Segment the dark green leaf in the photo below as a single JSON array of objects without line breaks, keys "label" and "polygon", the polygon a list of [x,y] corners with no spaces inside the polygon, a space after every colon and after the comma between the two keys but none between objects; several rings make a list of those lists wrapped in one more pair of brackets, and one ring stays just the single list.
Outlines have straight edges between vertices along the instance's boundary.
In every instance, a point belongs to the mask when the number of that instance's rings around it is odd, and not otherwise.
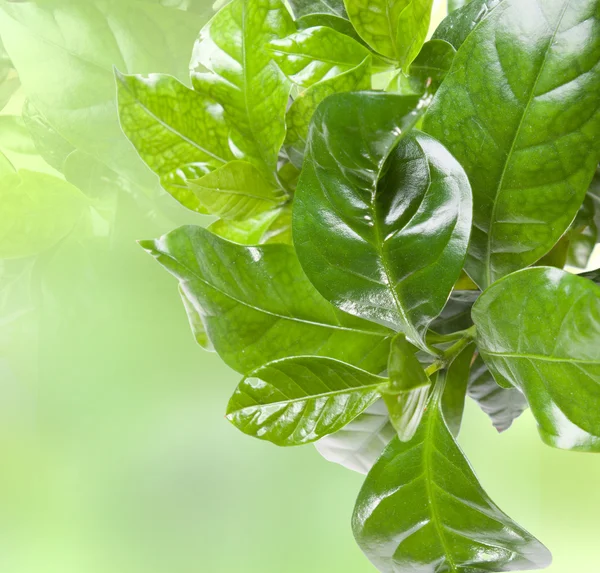
[{"label": "dark green leaf", "polygon": [[449,366],[446,375],[446,383],[442,399],[442,412],[448,428],[454,437],[458,436],[460,431],[466,399],[470,368],[475,350],[475,343],[470,343],[455,357]]},{"label": "dark green leaf", "polygon": [[541,3],[537,0],[505,0],[466,40],[456,57],[451,71],[439,90],[425,119],[425,130],[439,139],[465,168],[473,187],[474,203],[474,227],[465,269],[482,289],[509,273],[532,264],[548,252],[570,225],[580,207],[597,164],[600,144],[600,37],[598,29],[596,0],[573,2],[562,0]]},{"label": "dark green leaf", "polygon": [[178,229],[155,241],[142,241],[141,245],[180,280],[182,291],[201,319],[216,350],[227,364],[243,374],[250,372],[264,364],[285,357],[315,355],[331,357],[376,373],[385,370],[391,332],[338,311],[319,295],[303,273],[291,246],[277,244],[253,247],[246,247],[229,242],[200,227],[186,226]]},{"label": "dark green leaf", "polygon": [[419,52],[426,38],[430,23],[433,0],[345,0],[345,6],[351,22],[358,33],[372,49],[382,55],[395,61],[406,71]]},{"label": "dark green leaf", "polygon": [[388,365],[389,384],[382,391],[382,396],[389,412],[390,420],[396,431],[400,440],[405,442],[411,440],[417,430],[424,413],[431,385],[429,378],[415,355],[416,348],[408,342],[403,334],[399,334],[392,340]]},{"label": "dark green leaf", "polygon": [[595,270],[591,271],[577,275],[584,278],[585,278],[594,282],[600,286],[600,269]]},{"label": "dark green leaf", "polygon": [[489,571],[511,571],[546,567],[552,558],[544,546],[502,512],[484,492],[464,455],[452,437],[439,411],[439,402],[443,384],[438,384],[428,406],[427,412],[416,435],[406,444],[395,438],[371,470],[359,495],[353,518],[353,530],[358,544],[373,564],[383,573],[397,573],[401,571],[471,573]]},{"label": "dark green leaf", "polygon": [[528,408],[528,403],[521,391],[515,388],[503,388],[498,385],[480,355],[477,357],[471,369],[468,390],[468,394],[479,406],[483,412],[489,416],[495,428],[500,432],[506,431],[519,416]]},{"label": "dark green leaf", "polygon": [[387,408],[381,399],[341,430],[318,441],[315,445],[320,454],[327,460],[359,473],[367,474],[388,444],[397,434],[389,420]]},{"label": "dark green leaf", "polygon": [[472,314],[477,328],[477,342],[480,353],[498,383],[506,387],[515,386],[524,393],[535,417],[543,440],[550,445],[565,449],[600,452],[600,287],[588,280],[556,269],[543,267],[523,270],[502,279],[485,291],[474,306]]},{"label": "dark green leaf", "polygon": [[155,74],[149,76],[125,75],[117,73],[119,116],[123,130],[147,165],[160,177],[163,187],[181,203],[192,210],[205,213],[205,208],[196,195],[187,185],[187,179],[196,179],[235,158],[228,144],[229,127],[225,124],[223,107],[213,101],[198,94],[170,76]]},{"label": "dark green leaf", "polygon": [[[492,11],[505,0],[473,0],[466,2],[460,0],[455,3],[454,9],[449,6],[449,14],[440,24],[433,35],[433,39],[445,40],[451,44],[458,50],[465,41],[470,33],[484,20],[492,13]],[[462,2],[462,6],[457,5]]]},{"label": "dark green leaf", "polygon": [[233,147],[240,158],[252,162],[269,174],[275,171],[279,152],[285,137],[285,116],[290,88],[289,82],[272,61],[272,55],[268,45],[271,41],[289,36],[295,31],[291,16],[280,0],[234,0],[219,11],[202,31],[194,49],[191,64],[193,85],[198,92],[219,102],[223,106],[228,124],[236,127],[229,135]]},{"label": "dark green leaf", "polygon": [[422,338],[430,322],[441,312],[460,273],[470,230],[471,206],[469,183],[460,166],[438,142],[420,133],[404,136],[419,117],[417,98],[377,93],[332,95],[319,107],[311,127],[307,157],[294,202],[294,242],[305,271],[320,292],[342,310],[404,332],[412,343],[423,346]]},{"label": "dark green leaf", "polygon": [[360,42],[361,44],[366,45],[360,37],[350,22],[347,17],[341,17],[328,14],[309,14],[296,20],[296,25],[300,31],[302,30],[319,26],[325,26],[350,37]]},{"label": "dark green leaf", "polygon": [[441,335],[445,335],[468,329],[472,326],[471,313],[471,309],[480,294],[479,291],[460,290],[453,291],[448,301],[441,314],[431,323],[430,328],[433,332]]},{"label": "dark green leaf", "polygon": [[244,433],[273,443],[280,446],[296,446],[316,441],[341,429],[362,413],[379,398],[378,388],[387,382],[386,378],[380,377],[336,360],[309,356],[277,360],[259,368],[244,378],[231,398],[227,410],[227,418]]}]

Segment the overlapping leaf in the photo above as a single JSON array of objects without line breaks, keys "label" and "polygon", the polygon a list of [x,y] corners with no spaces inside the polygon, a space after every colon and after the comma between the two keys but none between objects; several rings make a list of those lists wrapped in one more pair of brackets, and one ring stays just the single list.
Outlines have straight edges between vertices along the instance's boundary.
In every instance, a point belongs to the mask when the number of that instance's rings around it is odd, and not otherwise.
[{"label": "overlapping leaf", "polygon": [[485,493],[443,420],[439,407],[441,388],[437,386],[419,430],[412,440],[406,444],[395,438],[371,470],[359,495],[353,518],[353,530],[358,544],[373,564],[383,573],[396,573],[400,571],[418,571],[422,573],[450,572],[465,573],[480,571],[509,571],[542,568],[551,562],[550,554],[544,546],[502,512]]},{"label": "overlapping leaf", "polygon": [[296,446],[316,441],[341,429],[362,413],[379,398],[378,388],[388,380],[333,359],[314,357],[298,357],[279,360],[261,367],[244,378],[237,388],[230,401],[227,410],[227,418],[244,433],[273,443],[280,446]]},{"label": "overlapping leaf", "polygon": [[446,374],[446,383],[441,403],[443,416],[448,428],[454,437],[458,437],[462,423],[463,416],[469,381],[469,375],[472,361],[475,350],[475,344],[470,342],[457,354],[448,367]]},{"label": "overlapping leaf", "polygon": [[319,107],[312,124],[305,166],[298,186],[294,207],[294,242],[304,269],[319,291],[342,310],[404,332],[412,343],[424,347],[423,336],[429,324],[442,310],[462,267],[471,224],[471,202],[469,184],[460,166],[437,141],[420,133],[405,135],[419,117],[418,98],[387,94],[363,93],[332,96]]},{"label": "overlapping leaf", "polygon": [[508,273],[532,264],[548,252],[570,225],[582,202],[598,161],[600,138],[600,26],[595,0],[576,2],[557,0],[542,3],[537,0],[505,0],[467,37],[454,62],[453,67],[437,94],[425,120],[425,130],[444,143],[465,169],[473,186],[474,202],[474,227],[465,269],[482,289]]},{"label": "overlapping leaf", "polygon": [[214,347],[228,365],[245,375],[268,362],[287,357],[313,355],[335,358],[374,373],[385,370],[391,333],[385,329],[338,311],[319,295],[303,273],[292,247],[278,244],[248,247],[229,242],[199,227],[187,226],[178,229],[155,241],[141,241],[142,246],[179,279],[183,293],[201,320]]},{"label": "overlapping leaf", "polygon": [[600,452],[600,310],[600,288],[591,281],[556,269],[542,267],[523,270],[513,274],[498,282],[484,292],[473,308],[473,318],[477,328],[477,341],[479,352],[498,383],[504,386],[515,386],[524,393],[538,423],[540,434],[545,442],[559,448]]}]

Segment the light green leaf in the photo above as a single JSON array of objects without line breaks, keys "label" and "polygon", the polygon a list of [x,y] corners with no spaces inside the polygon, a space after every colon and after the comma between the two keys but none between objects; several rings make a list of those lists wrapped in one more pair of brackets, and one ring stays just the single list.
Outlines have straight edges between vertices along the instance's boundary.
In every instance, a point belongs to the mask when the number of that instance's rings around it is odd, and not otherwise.
[{"label": "light green leaf", "polygon": [[476,402],[484,413],[488,415],[498,432],[503,432],[510,428],[512,424],[528,407],[528,403],[521,391],[515,388],[502,388],[496,382],[481,357],[477,357],[471,368],[468,390],[468,396]]},{"label": "light green leaf", "polygon": [[287,204],[283,208],[279,210],[277,217],[268,228],[262,238],[262,242],[266,244],[271,244],[278,243],[291,245],[293,244],[292,235],[292,212],[291,205]]},{"label": "light green leaf", "polygon": [[440,314],[461,271],[471,226],[471,203],[469,183],[460,166],[438,142],[420,132],[405,136],[419,116],[417,98],[377,93],[332,95],[319,107],[311,127],[307,157],[294,202],[294,243],[305,272],[321,293],[340,309],[405,333],[410,342],[425,349],[423,338],[430,322]]},{"label": "light green leaf", "polygon": [[15,168],[7,157],[0,151],[0,181],[6,175],[10,175],[15,173]]},{"label": "light green leaf", "polygon": [[318,441],[315,445],[320,454],[328,461],[341,465],[346,468],[362,474],[367,474],[388,444],[397,434],[389,420],[388,411],[382,399],[372,405],[362,414],[339,431]]},{"label": "light green leaf", "polygon": [[28,130],[23,120],[20,116],[8,115],[0,115],[0,147],[20,154],[36,154],[36,148]]},{"label": "light green leaf", "polygon": [[379,398],[378,388],[388,380],[339,361],[326,358],[307,356],[275,361],[259,368],[244,378],[231,398],[227,410],[227,418],[241,431],[254,437],[269,441],[280,446],[295,446],[310,443],[341,429],[362,413]]},{"label": "light green leaf", "polygon": [[551,556],[546,548],[499,509],[482,489],[468,462],[446,426],[439,409],[443,384],[438,383],[418,431],[409,443],[394,439],[371,470],[359,495],[353,517],[353,531],[358,544],[369,559],[382,573],[397,573],[401,571],[470,573],[488,571],[510,571],[541,568],[550,564]]},{"label": "light green leaf", "polygon": [[279,209],[262,213],[252,218],[242,221],[235,221],[220,219],[211,224],[208,228],[212,233],[235,243],[246,245],[257,245],[262,243],[265,235],[278,219],[282,210]]},{"label": "light green leaf", "polygon": [[599,238],[598,227],[596,221],[597,215],[596,211],[597,207],[592,196],[588,194],[585,199],[583,204],[579,210],[575,219],[567,233],[568,250],[566,262],[569,266],[581,269],[586,269]]},{"label": "light green leaf", "polygon": [[196,309],[184,290],[180,284],[179,289],[180,295],[186,311],[192,332],[197,343],[205,350],[210,351],[214,351],[214,348],[209,338],[203,323],[201,314]]},{"label": "light green leaf", "polygon": [[442,411],[444,418],[449,430],[455,438],[459,435],[462,422],[469,379],[470,368],[475,350],[475,344],[471,342],[465,346],[463,350],[457,355],[448,367],[446,374],[446,382],[442,399]]},{"label": "light green leaf", "polygon": [[342,0],[290,0],[290,5],[295,16],[298,18],[309,15],[318,14],[327,14],[343,18],[347,17],[346,11]]},{"label": "light green leaf", "polygon": [[236,160],[228,163],[201,178],[188,181],[188,186],[201,205],[204,212],[227,219],[239,221],[255,217],[261,213],[272,210],[287,200],[285,193],[269,181],[265,180],[260,171],[253,164]]},{"label": "light green leaf", "polygon": [[358,33],[376,52],[395,61],[406,71],[419,52],[426,38],[430,23],[433,0],[345,0],[345,5],[351,22]]},{"label": "light green leaf", "polygon": [[288,154],[291,160],[298,168],[302,166],[310,124],[314,114],[319,104],[332,94],[354,91],[366,90],[371,88],[371,56],[368,55],[363,62],[356,67],[339,75],[317,83],[302,93],[294,101],[287,112],[286,119],[288,131],[285,143]]},{"label": "light green leaf", "polygon": [[448,0],[448,10],[450,13],[465,6],[471,2],[471,0]]},{"label": "light green leaf", "polygon": [[152,189],[157,186],[156,178],[139,159],[120,129],[115,104],[114,66],[126,73],[170,73],[184,80],[188,76],[187,62],[196,34],[205,21],[201,16],[133,0],[46,0],[42,2],[3,2],[0,6],[0,34],[21,79],[25,93],[57,132],[74,147],[82,150],[140,186]]},{"label": "light green leaf", "polygon": [[189,209],[202,213],[207,212],[197,196],[187,185],[188,179],[195,179],[225,164],[235,158],[228,145],[229,129],[225,122],[223,109],[220,105],[188,88],[171,76],[152,74],[148,76],[132,75],[127,76],[117,72],[119,116],[123,130],[147,165],[158,175],[164,188],[176,199]]},{"label": "light green leaf", "polygon": [[396,431],[400,440],[406,442],[412,439],[417,430],[423,416],[432,383],[415,355],[416,348],[408,342],[403,334],[399,334],[392,340],[388,365],[389,384],[382,389],[382,397],[388,409],[390,420]]},{"label": "light green leaf", "polygon": [[477,328],[477,343],[479,352],[498,383],[505,387],[514,386],[523,392],[537,421],[541,437],[547,444],[564,449],[600,452],[600,337],[600,288],[591,281],[557,269],[541,267],[519,271],[497,282],[484,292],[473,308],[473,318]]},{"label": "light green leaf", "polygon": [[313,355],[335,358],[374,373],[384,371],[389,349],[390,331],[338,311],[320,296],[302,272],[292,247],[278,244],[247,247],[228,242],[199,227],[187,226],[176,230],[155,241],[142,241],[141,245],[167,269],[179,279],[185,295],[199,315],[216,350],[228,365],[245,375],[266,363],[286,357]]},{"label": "light green leaf", "polygon": [[252,162],[269,175],[275,171],[279,152],[285,137],[285,115],[290,89],[290,83],[274,63],[268,45],[271,41],[288,36],[295,30],[291,16],[280,0],[234,0],[218,12],[202,31],[194,49],[191,63],[192,79],[195,89],[202,94],[216,100],[223,106],[228,123],[237,129],[229,134],[238,158]]},{"label": "light green leaf", "polygon": [[369,56],[369,51],[355,40],[328,27],[321,26],[299,31],[281,40],[273,40],[269,45],[274,59],[285,75],[295,84],[303,88],[308,88],[319,82],[338,76],[355,68],[365,61]]},{"label": "light green leaf", "polygon": [[35,255],[52,247],[71,232],[82,216],[86,207],[85,197],[72,185],[56,177],[31,171],[22,170],[17,173],[5,175],[0,181],[0,202],[2,206],[0,213],[0,259],[24,258]]},{"label": "light green leaf", "polygon": [[570,225],[582,202],[598,162],[600,142],[600,43],[595,0],[576,2],[557,0],[541,3],[537,0],[504,0],[469,36],[457,54],[451,71],[438,91],[425,119],[425,130],[441,141],[465,168],[473,187],[474,203],[474,226],[465,269],[482,289],[509,273],[532,264],[548,252]]}]

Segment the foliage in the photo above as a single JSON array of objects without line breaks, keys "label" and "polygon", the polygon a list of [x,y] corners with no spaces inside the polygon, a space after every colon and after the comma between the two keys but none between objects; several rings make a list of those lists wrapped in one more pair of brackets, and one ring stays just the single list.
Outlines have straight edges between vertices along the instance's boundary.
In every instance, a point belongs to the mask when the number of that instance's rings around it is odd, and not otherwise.
[{"label": "foliage", "polygon": [[457,442],[467,395],[477,402],[499,431],[505,431],[529,406],[545,443],[561,449],[600,452],[600,289],[597,271],[577,277],[563,267],[586,268],[598,236],[598,178],[594,179],[600,155],[600,5],[598,0],[479,0],[451,2],[452,11],[427,42],[432,2],[427,0],[293,0],[291,14],[281,0],[232,0],[202,30],[191,55],[192,90],[171,76],[116,73],[122,129],[169,194],[191,210],[218,218],[208,229],[190,225],[140,244],[177,278],[197,342],[215,351],[243,377],[227,408],[227,418],[244,433],[286,447],[314,442],[326,458],[368,474],[354,511],[353,530],[359,545],[379,571],[474,572],[545,568],[551,561],[549,550],[501,511],[484,492]]}]

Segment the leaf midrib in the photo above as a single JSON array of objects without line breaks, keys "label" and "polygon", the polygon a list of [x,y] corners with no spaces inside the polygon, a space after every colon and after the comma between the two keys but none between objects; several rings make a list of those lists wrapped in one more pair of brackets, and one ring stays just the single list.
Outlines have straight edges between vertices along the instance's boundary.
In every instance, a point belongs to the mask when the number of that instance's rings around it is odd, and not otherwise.
[{"label": "leaf midrib", "polygon": [[[566,12],[571,3],[571,0],[566,0],[565,5],[558,20],[555,30],[545,49],[544,58],[536,76],[530,95],[524,109],[505,161],[502,173],[494,195],[495,199],[493,203],[490,221],[490,227],[488,231],[488,237],[486,255],[486,285],[491,285],[493,281],[491,271],[491,254],[493,229],[495,216],[498,204],[498,198],[501,193],[505,178],[514,152],[527,116],[528,116],[531,105],[535,98],[535,92],[548,60],[548,58]],[[498,60],[501,56],[498,52]]]},{"label": "leaf midrib", "polygon": [[506,358],[510,358],[530,360],[535,360],[544,362],[563,363],[583,364],[587,365],[600,366],[600,361],[579,359],[574,359],[534,354],[529,354],[496,352],[480,349],[485,355]]}]

